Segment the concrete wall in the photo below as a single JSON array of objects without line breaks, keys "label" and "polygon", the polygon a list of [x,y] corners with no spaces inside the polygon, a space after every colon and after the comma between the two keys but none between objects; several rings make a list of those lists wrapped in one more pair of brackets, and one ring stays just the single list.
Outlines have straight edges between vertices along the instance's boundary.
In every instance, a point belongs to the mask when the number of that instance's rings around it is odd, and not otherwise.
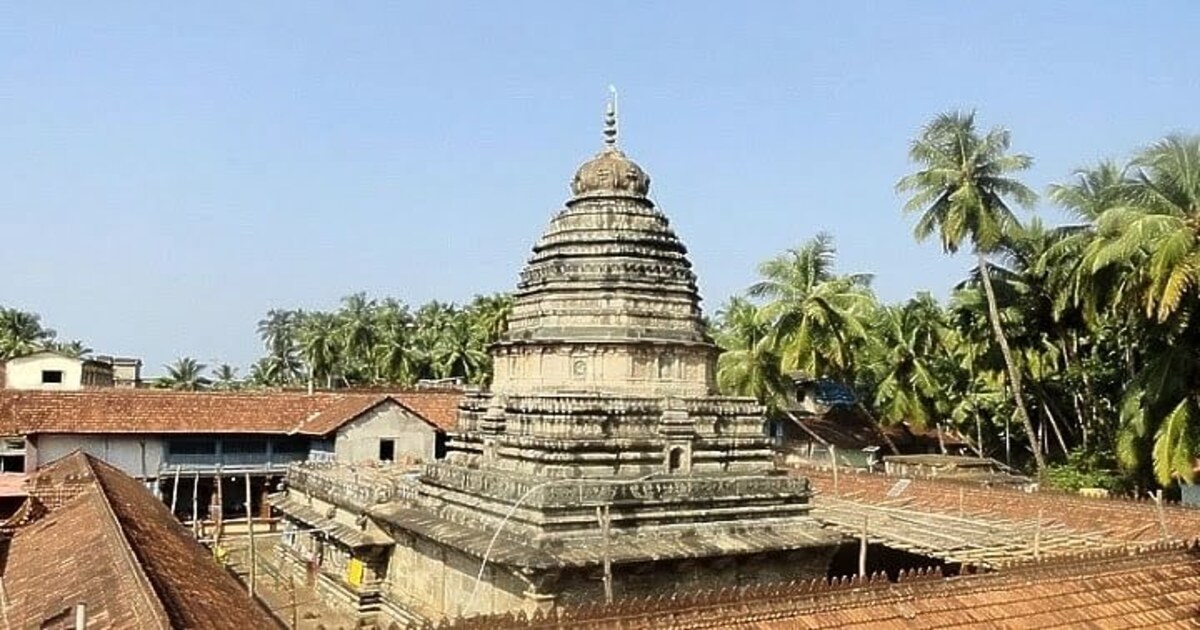
[{"label": "concrete wall", "polygon": [[438,431],[424,420],[393,401],[389,400],[377,406],[362,416],[341,428],[337,433],[334,450],[337,461],[350,462],[379,461],[380,440],[389,439],[395,441],[394,460],[401,460],[407,456],[430,462],[435,458]]},{"label": "concrete wall", "polygon": [[[84,361],[50,353],[40,353],[10,360],[6,364],[6,389],[32,389],[58,391],[82,389],[83,367]],[[58,370],[63,372],[62,384],[42,384],[42,374],[43,370]]]},{"label": "concrete wall", "polygon": [[36,444],[36,449],[31,449],[25,469],[30,470],[30,466],[39,467],[68,454],[76,449],[80,449],[120,469],[135,478],[156,478],[163,458],[164,447],[161,438],[154,436],[74,435],[41,435],[31,438]]}]

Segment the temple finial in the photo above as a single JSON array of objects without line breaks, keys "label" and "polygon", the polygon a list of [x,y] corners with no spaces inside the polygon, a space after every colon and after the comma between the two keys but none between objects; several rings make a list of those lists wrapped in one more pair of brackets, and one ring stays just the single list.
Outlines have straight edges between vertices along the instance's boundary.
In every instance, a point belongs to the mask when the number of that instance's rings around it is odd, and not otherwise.
[{"label": "temple finial", "polygon": [[615,87],[611,85],[609,86],[610,96],[606,107],[605,120],[605,124],[603,132],[604,138],[604,144],[608,147],[616,148],[618,133],[617,104],[617,91]]}]

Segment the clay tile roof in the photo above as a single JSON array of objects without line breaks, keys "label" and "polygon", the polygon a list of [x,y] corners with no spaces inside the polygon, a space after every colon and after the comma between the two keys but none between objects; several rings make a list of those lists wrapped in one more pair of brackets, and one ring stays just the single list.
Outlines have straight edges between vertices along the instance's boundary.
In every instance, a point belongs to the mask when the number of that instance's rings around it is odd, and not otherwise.
[{"label": "clay tile roof", "polygon": [[1200,539],[1200,510],[1172,505],[1163,507],[1161,519],[1154,503],[1148,500],[1110,499],[1093,498],[1067,493],[1044,490],[1032,493],[1009,487],[985,487],[981,484],[934,478],[914,478],[898,496],[888,496],[899,478],[880,474],[840,474],[837,494],[829,471],[805,468],[797,472],[809,479],[818,496],[839,494],[865,504],[895,506],[899,501],[914,512],[975,516],[1018,522],[1034,522],[1041,513],[1045,520],[1079,533],[1100,533],[1116,542],[1146,544],[1162,539],[1164,525],[1171,538]]},{"label": "clay tile roof", "polygon": [[814,434],[823,441],[840,449],[862,449],[868,447],[886,448],[887,443],[885,438],[871,421],[856,410],[843,408],[835,408],[822,415],[792,414],[794,420],[800,424],[803,430],[810,435]]},{"label": "clay tile roof", "polygon": [[390,394],[391,397],[439,428],[446,431],[454,430],[457,426],[458,407],[465,394],[460,391],[409,391]]},{"label": "clay tile roof", "polygon": [[937,572],[910,574],[896,584],[879,575],[874,579],[797,582],[696,592],[668,598],[653,596],[579,607],[567,606],[548,617],[482,616],[458,620],[447,627],[468,630],[497,630],[513,628],[693,628],[790,629],[797,628],[886,628],[891,629],[970,628],[1193,628],[1200,617],[1200,559],[1194,546],[1168,545],[1139,552],[1086,554],[1063,560],[1018,566],[991,573],[944,578]]},{"label": "clay tile roof", "polygon": [[214,563],[209,554],[150,492],[138,482],[110,466],[77,451],[48,466],[31,478],[32,495],[70,487],[63,500],[38,520],[17,530],[9,541],[2,568],[5,593],[3,616],[10,628],[70,626],[77,603],[85,604],[89,628],[199,628],[226,629],[282,627],[262,606],[248,596],[237,580]]},{"label": "clay tile roof", "polygon": [[232,393],[105,389],[72,392],[20,391],[0,391],[0,435],[48,433],[299,433],[322,435],[333,430],[374,406],[389,396],[440,428],[453,427],[457,403],[462,394],[458,392],[407,392],[395,394],[321,392],[313,394],[284,392],[236,392]]}]

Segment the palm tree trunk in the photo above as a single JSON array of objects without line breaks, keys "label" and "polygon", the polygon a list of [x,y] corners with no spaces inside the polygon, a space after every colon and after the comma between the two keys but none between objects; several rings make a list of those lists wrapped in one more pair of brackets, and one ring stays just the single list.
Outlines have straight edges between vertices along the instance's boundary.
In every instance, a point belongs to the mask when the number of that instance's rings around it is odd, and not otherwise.
[{"label": "palm tree trunk", "polygon": [[1023,398],[1020,374],[1016,367],[1005,335],[999,319],[999,314],[994,291],[992,286],[988,261],[982,252],[977,252],[978,262],[987,299],[990,318],[997,342],[1000,346],[1008,374],[1012,393],[1015,404],[1030,441],[1035,459],[1039,479],[1045,467],[1045,461],[1036,441],[1036,434]]}]

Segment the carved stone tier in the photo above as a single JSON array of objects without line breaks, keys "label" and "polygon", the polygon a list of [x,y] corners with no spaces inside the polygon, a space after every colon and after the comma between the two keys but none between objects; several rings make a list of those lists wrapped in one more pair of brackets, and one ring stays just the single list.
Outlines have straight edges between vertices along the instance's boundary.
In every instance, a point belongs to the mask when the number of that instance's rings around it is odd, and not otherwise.
[{"label": "carved stone tier", "polygon": [[565,538],[596,535],[596,507],[609,507],[613,531],[650,535],[655,531],[674,531],[681,527],[731,525],[746,528],[763,519],[777,524],[808,514],[809,487],[805,479],[770,475],[698,475],[683,477],[660,475],[631,479],[546,479],[534,476],[438,464],[427,467],[421,479],[421,495],[438,503],[441,517],[466,525],[493,529],[508,516],[505,532],[536,546],[554,546],[565,544]]},{"label": "carved stone tier", "polygon": [[559,394],[538,396],[492,395],[480,393],[467,397],[460,406],[459,431],[451,434],[449,463],[550,477],[635,477],[650,474],[761,473],[772,469],[770,444],[765,436],[760,406],[748,399],[712,397],[670,398],[575,394]]},{"label": "carved stone tier", "polygon": [[[664,396],[701,396],[714,392],[716,348],[703,327],[696,278],[683,246],[664,216],[638,187],[612,192],[601,186],[588,186],[584,195],[577,194],[555,218],[537,244],[520,280],[505,336],[492,350],[496,360],[492,392],[523,394],[563,391],[583,391]],[[627,159],[606,151],[596,158],[606,165]],[[585,164],[580,173],[595,170]]]}]

